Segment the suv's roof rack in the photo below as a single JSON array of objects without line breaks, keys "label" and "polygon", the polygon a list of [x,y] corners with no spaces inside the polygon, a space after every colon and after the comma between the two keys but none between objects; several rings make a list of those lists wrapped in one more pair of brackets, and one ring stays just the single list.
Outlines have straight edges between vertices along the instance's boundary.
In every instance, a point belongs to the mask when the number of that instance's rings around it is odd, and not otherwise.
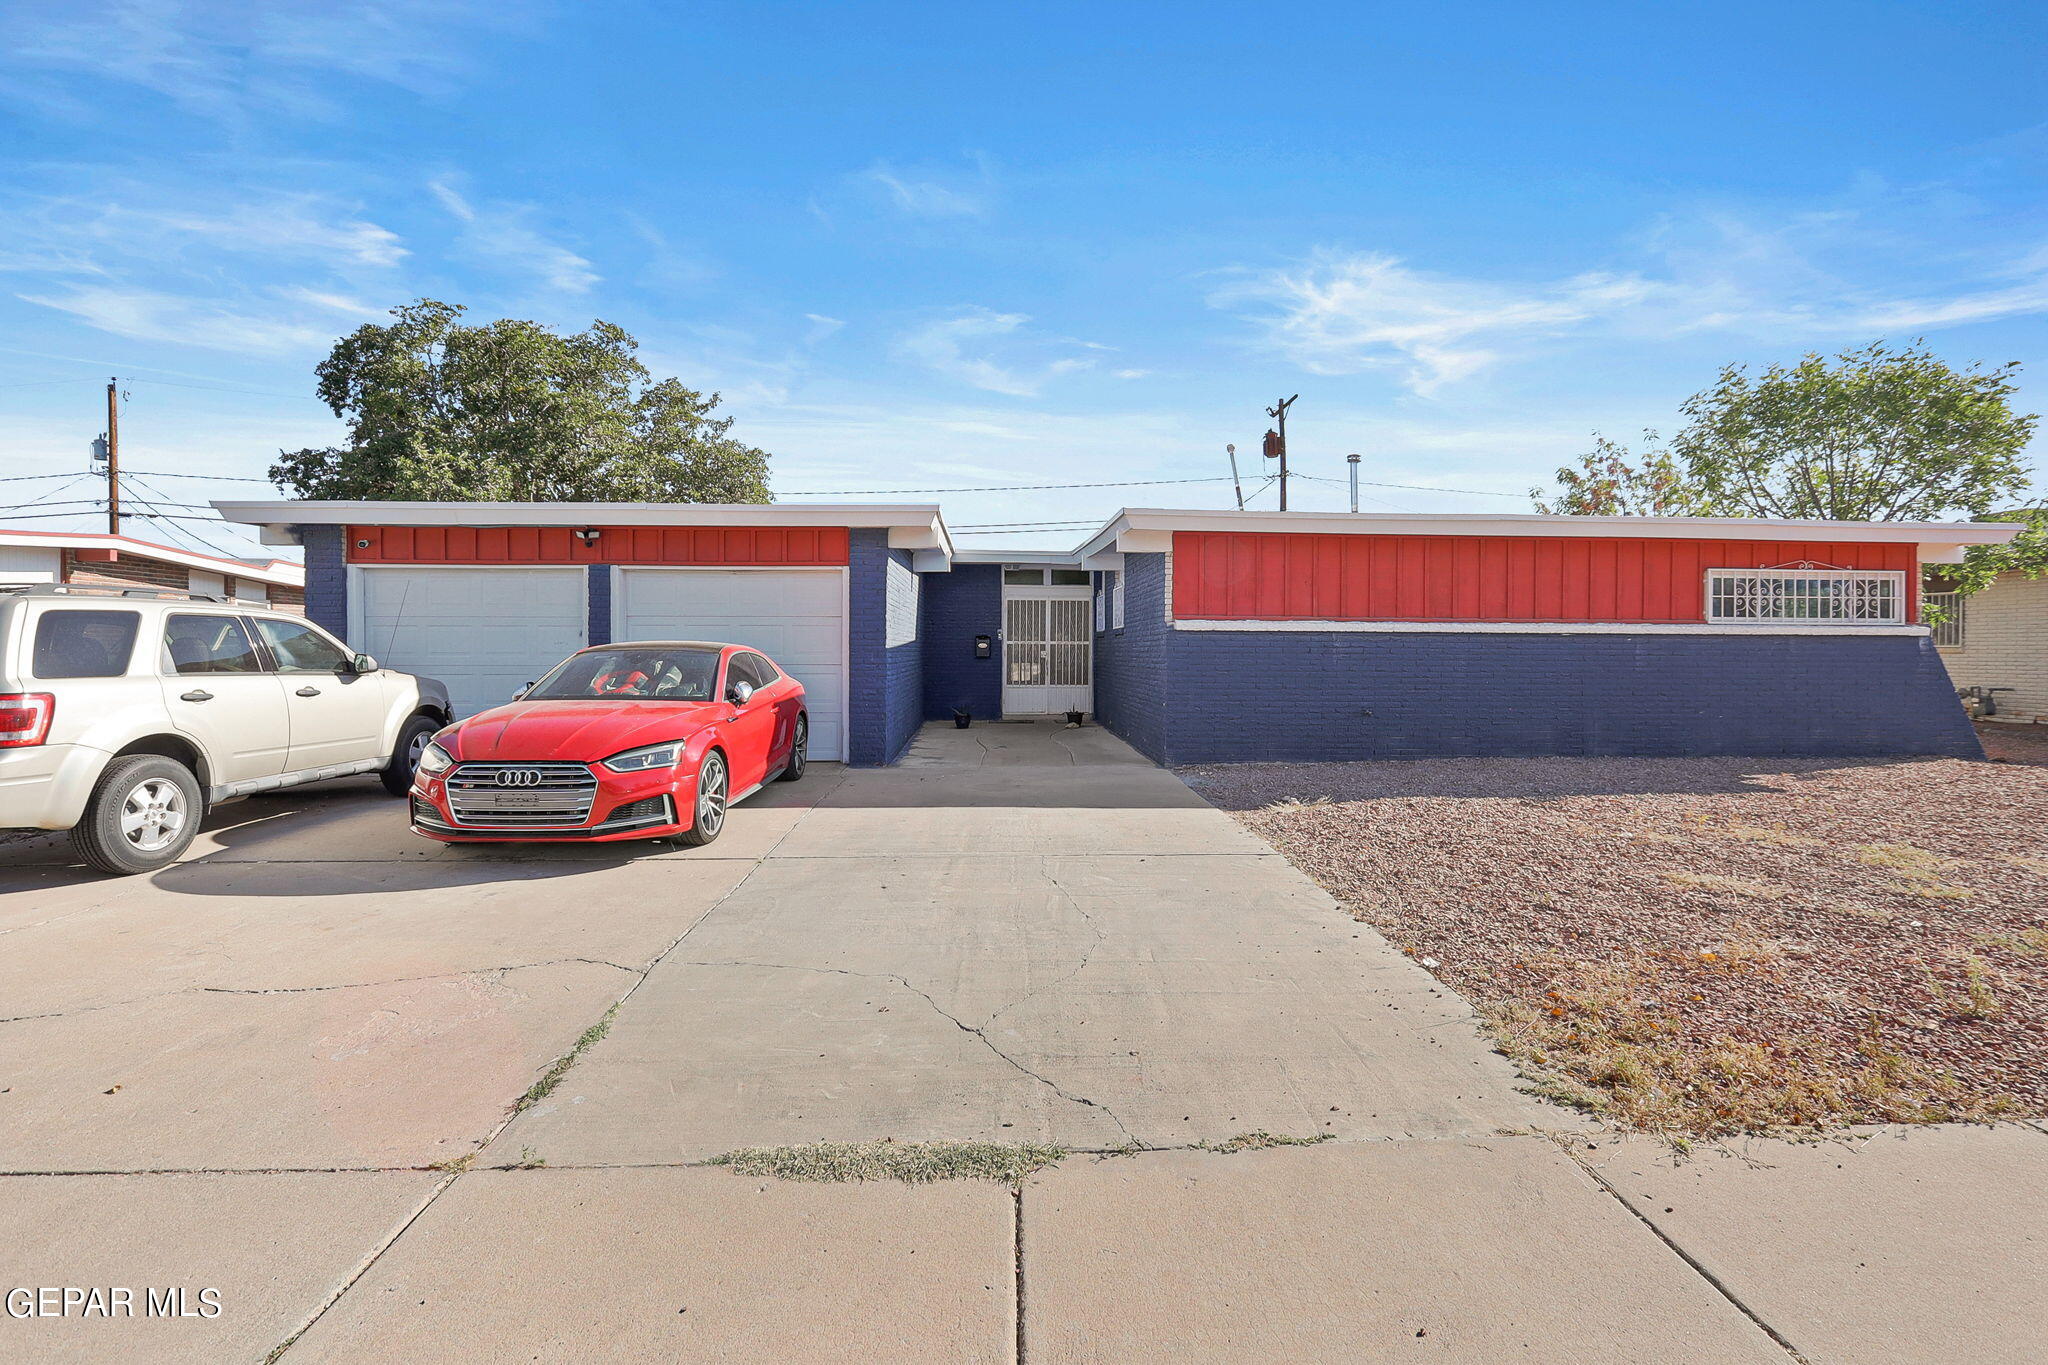
[{"label": "suv's roof rack", "polygon": [[71,595],[94,596],[139,597],[161,600],[199,601],[227,605],[237,601],[226,596],[199,593],[181,589],[149,587],[125,588],[100,584],[42,583],[4,588],[0,590],[23,596],[66,596]]}]

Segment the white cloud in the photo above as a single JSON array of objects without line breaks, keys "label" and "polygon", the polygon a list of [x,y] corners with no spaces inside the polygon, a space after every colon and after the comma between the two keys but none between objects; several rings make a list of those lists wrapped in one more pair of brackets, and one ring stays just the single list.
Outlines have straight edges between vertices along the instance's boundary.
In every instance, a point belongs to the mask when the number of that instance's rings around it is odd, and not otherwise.
[{"label": "white cloud", "polygon": [[13,5],[0,21],[0,51],[11,74],[0,93],[66,117],[85,119],[97,112],[90,88],[111,82],[153,92],[189,111],[225,121],[244,122],[263,114],[324,118],[343,115],[347,103],[332,92],[336,75],[419,92],[445,91],[468,70],[464,39],[478,31],[506,31],[529,27],[537,6],[525,0],[281,0],[256,6],[231,0],[75,0],[67,4]]},{"label": "white cloud", "polygon": [[[1048,382],[1062,375],[1090,367],[1091,361],[1070,355],[1043,359],[1050,350],[1078,343],[1034,339],[1021,333],[1029,317],[977,308],[926,323],[899,337],[895,348],[898,355],[942,375],[988,391],[1021,397],[1036,396]],[[1008,361],[996,358],[998,348],[1022,354]]]},{"label": "white cloud", "polygon": [[263,356],[289,351],[324,347],[333,340],[334,328],[305,317],[305,299],[283,300],[301,306],[262,311],[239,309],[208,300],[184,297],[153,290],[112,286],[77,286],[56,294],[20,294],[25,301],[64,312],[99,330],[134,340],[161,342]]},{"label": "white cloud", "polygon": [[1220,306],[1253,304],[1269,345],[1312,374],[1341,375],[1387,365],[1399,367],[1408,386],[1423,394],[1472,374],[1496,360],[1501,346],[1520,338],[1557,333],[1642,302],[1652,287],[1638,278],[1594,273],[1546,285],[1515,288],[1417,271],[1391,255],[1324,253],[1299,267],[1262,273],[1217,291],[1210,300]]},{"label": "white cloud", "polygon": [[458,245],[481,259],[536,276],[546,287],[565,293],[585,293],[602,280],[589,260],[546,236],[530,223],[535,211],[533,206],[498,202],[474,205],[444,177],[430,182],[428,188],[447,212],[462,224]]},{"label": "white cloud", "polygon": [[881,161],[861,173],[863,178],[883,189],[889,201],[899,210],[914,217],[936,218],[980,216],[988,212],[989,178],[986,167],[982,165],[980,184],[964,187],[935,178],[914,178]]},{"label": "white cloud", "polygon": [[805,313],[805,318],[811,324],[803,339],[805,346],[814,346],[843,329],[848,324],[843,320],[816,313]]}]

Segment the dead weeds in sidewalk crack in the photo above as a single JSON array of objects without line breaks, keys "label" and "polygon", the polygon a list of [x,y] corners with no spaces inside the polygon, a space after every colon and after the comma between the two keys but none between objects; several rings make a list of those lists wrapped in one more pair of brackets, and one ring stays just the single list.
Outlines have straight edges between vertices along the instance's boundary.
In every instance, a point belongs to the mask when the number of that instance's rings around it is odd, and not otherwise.
[{"label": "dead weeds in sidewalk crack", "polygon": [[872,1142],[828,1142],[739,1149],[710,1159],[706,1164],[725,1167],[740,1175],[805,1182],[836,1183],[890,1180],[911,1183],[966,1179],[995,1181],[1015,1186],[1031,1175],[1056,1164],[1070,1154],[1067,1148],[1053,1144],[962,1141],[899,1142],[886,1139]]}]

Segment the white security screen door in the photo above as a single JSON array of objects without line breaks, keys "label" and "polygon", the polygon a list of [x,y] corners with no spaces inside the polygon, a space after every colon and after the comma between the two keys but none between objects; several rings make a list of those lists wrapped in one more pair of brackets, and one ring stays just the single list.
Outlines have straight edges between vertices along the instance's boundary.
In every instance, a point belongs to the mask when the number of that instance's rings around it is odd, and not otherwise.
[{"label": "white security screen door", "polygon": [[1086,587],[1005,586],[1003,658],[1004,662],[1003,710],[1005,715],[1039,715],[1092,711],[1092,643],[1090,590]]}]

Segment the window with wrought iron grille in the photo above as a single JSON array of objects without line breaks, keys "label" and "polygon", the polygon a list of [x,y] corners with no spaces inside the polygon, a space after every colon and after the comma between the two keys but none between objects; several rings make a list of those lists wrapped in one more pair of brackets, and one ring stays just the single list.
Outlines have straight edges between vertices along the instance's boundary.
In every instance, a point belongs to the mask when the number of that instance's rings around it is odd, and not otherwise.
[{"label": "window with wrought iron grille", "polygon": [[1877,625],[1906,623],[1906,585],[1904,572],[1793,568],[1709,570],[1706,577],[1706,620],[1713,623],[1793,623],[1817,625]]},{"label": "window with wrought iron grille", "polygon": [[1124,586],[1124,575],[1122,571],[1115,571],[1111,577],[1112,586],[1111,593],[1111,619],[1112,629],[1121,631],[1124,627],[1124,605],[1125,601]]},{"label": "window with wrought iron grille", "polygon": [[1927,606],[1936,610],[1945,618],[1932,625],[1933,644],[1942,648],[1963,648],[1965,641],[1966,600],[1963,594],[1956,592],[1924,593],[1923,600]]}]

